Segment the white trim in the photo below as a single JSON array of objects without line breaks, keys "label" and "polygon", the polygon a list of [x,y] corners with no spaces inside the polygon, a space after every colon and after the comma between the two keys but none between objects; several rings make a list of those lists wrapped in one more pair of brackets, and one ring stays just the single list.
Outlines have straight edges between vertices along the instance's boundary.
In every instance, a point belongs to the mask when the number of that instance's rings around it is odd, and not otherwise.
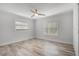
[{"label": "white trim", "polygon": [[68,43],[70,42],[60,41],[50,38],[52,39],[48,38],[50,39],[47,38],[46,40],[46,38],[38,37],[37,38],[45,40],[53,41],[61,43],[73,45],[73,44]]},{"label": "white trim", "polygon": [[78,4],[74,4],[73,13],[73,44],[75,52],[75,53],[78,57]]},{"label": "white trim", "polygon": [[26,40],[33,39],[31,38],[26,38],[28,39],[24,39],[13,41],[1,44],[0,45],[1,46],[3,46],[15,43],[20,42]]}]

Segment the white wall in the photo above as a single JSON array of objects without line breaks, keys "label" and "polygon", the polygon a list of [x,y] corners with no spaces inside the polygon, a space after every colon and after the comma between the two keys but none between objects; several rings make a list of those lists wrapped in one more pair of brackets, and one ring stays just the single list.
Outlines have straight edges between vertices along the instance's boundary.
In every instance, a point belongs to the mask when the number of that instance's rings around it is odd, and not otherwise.
[{"label": "white wall", "polygon": [[[33,31],[17,31],[16,33],[15,26],[15,20],[24,21],[25,22],[29,22],[29,23],[31,26],[32,27],[32,20],[19,16],[17,16],[17,15],[6,12],[0,10],[0,45],[4,45],[10,43],[16,42],[17,41],[26,40],[30,38],[32,38],[33,33],[31,32]],[[33,29],[34,28],[32,28],[32,29]]]},{"label": "white wall", "polygon": [[[40,38],[44,39],[51,40],[59,42],[67,43],[72,44],[73,42],[73,12],[71,11],[70,11],[56,15],[47,17],[48,18],[43,18],[35,20],[38,22],[36,22],[37,24],[36,23],[37,27],[36,25],[37,29],[37,37]],[[57,22],[59,25],[59,29],[58,27],[59,32],[58,36],[54,36],[45,34],[45,32],[46,22],[50,22],[48,21]]]}]

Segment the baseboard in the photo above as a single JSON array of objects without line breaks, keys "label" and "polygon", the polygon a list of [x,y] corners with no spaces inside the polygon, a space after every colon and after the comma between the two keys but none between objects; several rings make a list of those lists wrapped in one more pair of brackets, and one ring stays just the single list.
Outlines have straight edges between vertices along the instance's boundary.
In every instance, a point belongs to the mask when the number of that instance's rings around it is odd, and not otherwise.
[{"label": "baseboard", "polygon": [[0,45],[1,46],[3,46],[15,43],[20,42],[25,40],[34,39],[39,39],[46,40],[54,42],[56,42],[64,44],[72,45],[74,44],[70,44],[66,42],[57,41],[53,40],[50,40],[42,38],[29,38],[25,39],[14,41],[1,44]]},{"label": "baseboard", "polygon": [[9,42],[1,44],[0,45],[1,46],[3,46],[15,43],[20,42],[26,40],[32,39],[33,38],[28,38],[26,39],[25,39],[14,41]]},{"label": "baseboard", "polygon": [[49,39],[51,40],[48,39],[40,38],[37,39],[39,39],[46,40],[59,43],[70,45],[74,45],[66,42],[54,40]]}]

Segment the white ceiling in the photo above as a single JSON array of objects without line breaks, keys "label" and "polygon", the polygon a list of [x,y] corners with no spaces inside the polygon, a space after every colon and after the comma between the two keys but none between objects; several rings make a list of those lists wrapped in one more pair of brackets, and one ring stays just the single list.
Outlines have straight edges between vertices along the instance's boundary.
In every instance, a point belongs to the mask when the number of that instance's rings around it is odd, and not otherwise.
[{"label": "white ceiling", "polygon": [[8,11],[9,12],[22,16],[29,18],[32,18],[30,17],[32,14],[31,9],[34,8],[38,9],[40,13],[46,14],[46,16],[41,16],[35,17],[33,18],[38,18],[50,16],[54,14],[62,12],[64,9],[64,11],[69,10],[71,10],[73,6],[73,4],[69,3],[71,4],[67,3],[3,3],[1,4],[0,2],[0,10]]}]

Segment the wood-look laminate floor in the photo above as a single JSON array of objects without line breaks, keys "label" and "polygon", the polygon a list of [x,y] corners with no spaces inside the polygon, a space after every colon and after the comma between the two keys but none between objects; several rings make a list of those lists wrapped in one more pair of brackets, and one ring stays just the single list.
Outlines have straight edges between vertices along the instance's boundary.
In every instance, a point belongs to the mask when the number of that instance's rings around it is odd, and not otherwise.
[{"label": "wood-look laminate floor", "polygon": [[32,39],[24,41],[11,44],[3,46],[0,46],[0,56],[73,56],[74,54],[74,50],[72,45],[65,44],[54,42],[49,41],[45,40],[37,39]]}]

